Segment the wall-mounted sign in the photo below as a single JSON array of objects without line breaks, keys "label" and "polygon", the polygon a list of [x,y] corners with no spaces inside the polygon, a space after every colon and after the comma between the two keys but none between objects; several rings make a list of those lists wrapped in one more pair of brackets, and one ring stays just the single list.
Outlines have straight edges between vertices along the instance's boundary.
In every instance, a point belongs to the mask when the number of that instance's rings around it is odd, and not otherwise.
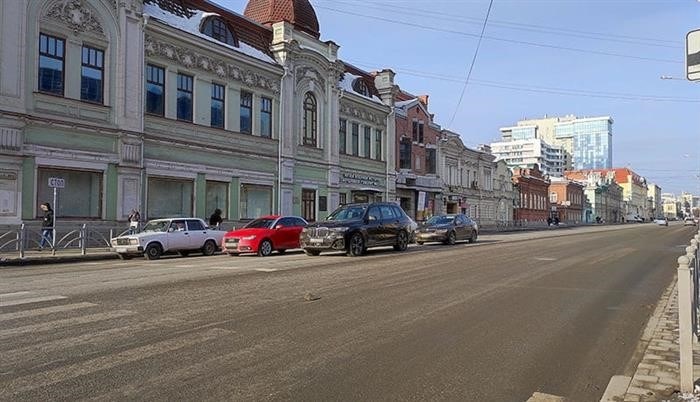
[{"label": "wall-mounted sign", "polygon": [[368,175],[364,175],[355,173],[344,172],[341,174],[340,181],[342,183],[355,184],[359,184],[365,186],[380,187],[381,183],[379,179]]}]

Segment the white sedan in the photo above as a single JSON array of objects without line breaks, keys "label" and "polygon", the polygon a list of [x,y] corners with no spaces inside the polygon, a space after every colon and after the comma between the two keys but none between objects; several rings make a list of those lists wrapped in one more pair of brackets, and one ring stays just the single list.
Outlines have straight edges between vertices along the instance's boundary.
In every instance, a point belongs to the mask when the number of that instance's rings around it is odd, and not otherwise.
[{"label": "white sedan", "polygon": [[656,218],[654,221],[657,225],[664,226],[668,226],[668,221],[667,219],[663,217],[658,217],[660,218]]},{"label": "white sedan", "polygon": [[144,227],[142,231],[136,234],[117,237],[111,240],[112,248],[122,259],[129,259],[133,257],[142,255],[149,260],[159,259],[162,254],[169,252],[176,252],[185,257],[191,252],[201,252],[205,255],[213,255],[220,247],[222,238],[225,232],[209,228],[204,221],[198,218],[174,218],[172,219],[160,219],[149,221]]}]

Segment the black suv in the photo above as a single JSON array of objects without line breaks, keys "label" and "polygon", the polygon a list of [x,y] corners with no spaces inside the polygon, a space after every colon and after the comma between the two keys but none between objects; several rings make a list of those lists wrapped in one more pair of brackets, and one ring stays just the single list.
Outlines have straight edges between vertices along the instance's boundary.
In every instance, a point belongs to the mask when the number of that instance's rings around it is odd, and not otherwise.
[{"label": "black suv", "polygon": [[365,253],[368,247],[383,246],[393,246],[396,251],[406,251],[409,241],[413,238],[416,224],[397,204],[387,202],[344,204],[334,211],[323,221],[308,225],[300,234],[300,245],[307,255],[317,256],[323,251],[338,251],[345,250],[349,256],[359,256]]}]

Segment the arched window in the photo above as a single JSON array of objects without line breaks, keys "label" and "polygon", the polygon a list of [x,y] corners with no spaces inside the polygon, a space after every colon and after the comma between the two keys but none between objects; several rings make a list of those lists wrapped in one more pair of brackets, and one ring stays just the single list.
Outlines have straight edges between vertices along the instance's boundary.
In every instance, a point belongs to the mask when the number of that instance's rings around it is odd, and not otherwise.
[{"label": "arched window", "polygon": [[201,32],[210,37],[220,42],[236,47],[238,46],[237,40],[227,25],[225,21],[217,17],[208,17],[205,21],[202,27]]},{"label": "arched window", "polygon": [[364,96],[368,97],[371,95],[370,92],[369,88],[365,82],[362,78],[357,78],[353,83],[353,89],[358,93]]},{"label": "arched window", "polygon": [[317,147],[317,104],[316,99],[311,92],[306,92],[304,100],[303,138],[303,145],[307,145]]}]

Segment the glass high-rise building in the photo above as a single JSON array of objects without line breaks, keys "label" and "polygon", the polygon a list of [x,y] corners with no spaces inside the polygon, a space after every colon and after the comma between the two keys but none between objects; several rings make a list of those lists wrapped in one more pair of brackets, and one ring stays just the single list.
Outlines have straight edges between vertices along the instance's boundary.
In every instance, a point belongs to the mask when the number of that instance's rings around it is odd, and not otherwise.
[{"label": "glass high-rise building", "polygon": [[608,169],[612,168],[612,127],[613,119],[607,117],[600,117],[577,119],[573,119],[569,121],[562,121],[555,123],[554,128],[556,139],[570,146],[570,151],[572,158],[572,166],[574,170],[595,169]]}]

